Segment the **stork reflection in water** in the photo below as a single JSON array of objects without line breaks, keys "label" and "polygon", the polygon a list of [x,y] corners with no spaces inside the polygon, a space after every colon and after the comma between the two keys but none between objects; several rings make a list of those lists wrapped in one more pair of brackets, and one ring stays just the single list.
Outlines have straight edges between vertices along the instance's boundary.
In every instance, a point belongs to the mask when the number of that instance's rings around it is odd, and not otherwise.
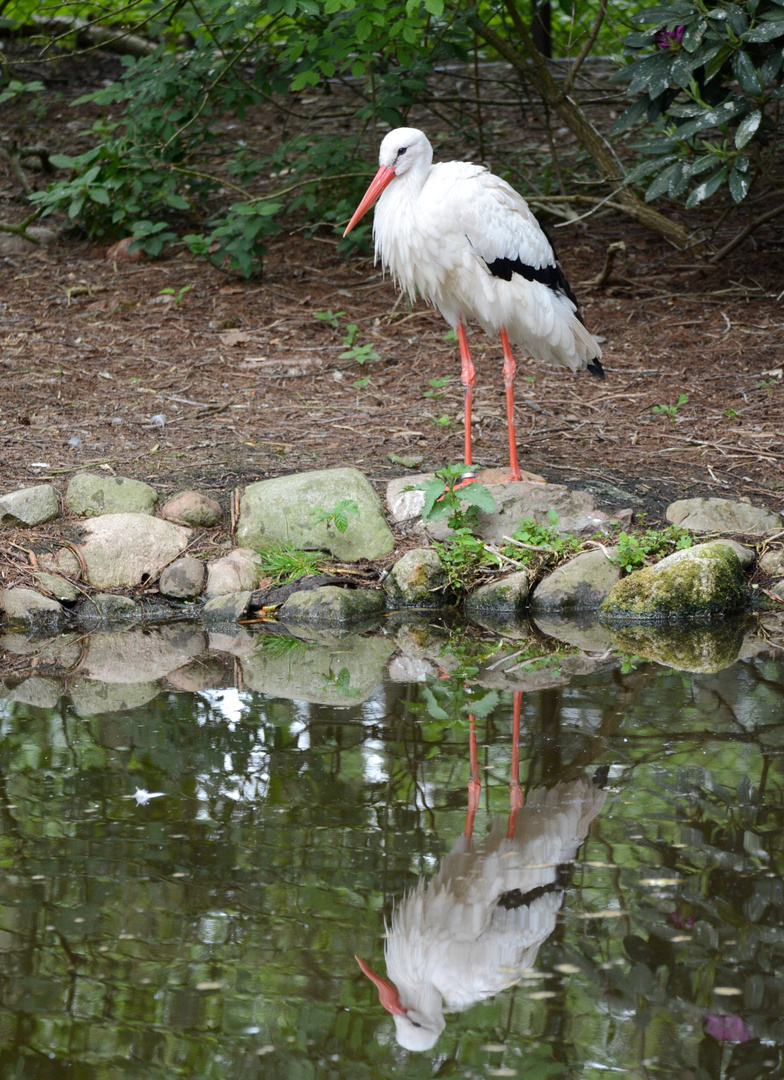
[{"label": "stork reflection in water", "polygon": [[468,806],[465,829],[428,884],[423,880],[394,907],[385,942],[386,979],[381,977],[357,956],[361,969],[377,986],[381,1003],[394,1017],[398,1042],[407,1049],[421,1051],[433,1048],[445,1026],[444,1011],[460,1011],[513,985],[534,965],[540,946],[553,931],[578,850],[605,801],[606,794],[599,785],[607,773],[601,769],[595,778],[558,782],[553,788],[532,791],[523,804],[519,775],[519,732],[522,691],[515,693],[509,817],[497,817],[489,835],[475,843],[473,829],[481,789],[473,718],[469,730],[470,770]]}]

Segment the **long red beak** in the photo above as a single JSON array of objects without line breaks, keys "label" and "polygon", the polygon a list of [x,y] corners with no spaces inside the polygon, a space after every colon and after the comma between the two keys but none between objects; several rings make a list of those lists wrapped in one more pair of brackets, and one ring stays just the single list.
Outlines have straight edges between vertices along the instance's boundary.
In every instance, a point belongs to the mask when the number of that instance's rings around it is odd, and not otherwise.
[{"label": "long red beak", "polygon": [[397,988],[392,983],[378,975],[359,957],[354,956],[364,974],[375,984],[378,990],[380,1003],[389,1012],[394,1015],[406,1015],[406,1010],[402,1006]]},{"label": "long red beak", "polygon": [[344,237],[352,230],[355,225],[373,205],[387,186],[396,176],[394,168],[381,165],[344,232]]}]

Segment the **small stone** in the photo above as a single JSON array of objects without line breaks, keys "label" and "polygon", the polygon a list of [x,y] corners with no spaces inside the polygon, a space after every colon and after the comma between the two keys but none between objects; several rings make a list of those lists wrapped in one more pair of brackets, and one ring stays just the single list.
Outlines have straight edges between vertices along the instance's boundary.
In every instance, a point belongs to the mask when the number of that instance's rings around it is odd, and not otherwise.
[{"label": "small stone", "polygon": [[771,576],[784,575],[784,546],[777,548],[772,548],[766,551],[760,556],[759,563],[759,567],[762,572]]},{"label": "small stone", "polygon": [[387,456],[389,461],[392,463],[408,469],[415,469],[421,467],[423,460],[423,454],[405,455],[398,455],[390,452]]},{"label": "small stone", "polygon": [[434,473],[404,477],[398,477],[388,483],[386,491],[386,503],[387,509],[393,521],[399,523],[420,517],[424,506],[425,498],[425,492],[419,486],[434,479]]},{"label": "small stone", "polygon": [[409,551],[394,564],[384,582],[384,590],[392,607],[431,606],[443,606],[445,602],[445,591],[448,584],[448,578],[438,553],[434,548],[416,548]]},{"label": "small stone", "polygon": [[529,580],[526,571],[519,571],[509,575],[498,581],[483,585],[471,592],[465,602],[465,611],[469,616],[477,613],[494,614],[521,613],[527,604],[529,589]]},{"label": "small stone", "polygon": [[153,514],[158,495],[154,488],[147,484],[133,479],[113,476],[104,476],[88,473],[79,473],[72,478],[68,485],[65,498],[66,504],[74,514],[95,516],[122,513]]},{"label": "small stone", "polygon": [[142,610],[140,605],[130,597],[108,593],[100,593],[91,597],[80,610],[79,614],[81,622],[92,622],[99,621],[105,624],[141,618]]},{"label": "small stone", "polygon": [[80,594],[76,587],[58,575],[40,571],[33,574],[41,587],[51,594],[56,599],[62,602],[71,603],[75,602],[78,598]]},{"label": "small stone", "polygon": [[204,587],[206,572],[203,561],[190,556],[185,556],[178,559],[163,570],[159,580],[159,591],[161,595],[169,599],[191,599],[201,594]]},{"label": "small stone", "polygon": [[225,556],[209,564],[207,568],[207,578],[206,593],[208,598],[258,588],[259,574],[257,563],[258,554],[249,548],[235,548]]},{"label": "small stone", "polygon": [[614,586],[601,606],[602,618],[614,621],[626,622],[649,621],[707,620],[740,611],[746,606],[745,579],[737,554],[729,544],[718,540],[677,551],[654,565],[632,573]]},{"label": "small stone", "polygon": [[239,621],[247,612],[253,595],[251,589],[237,592],[218,595],[207,601],[202,610],[204,622],[209,625],[213,625]]},{"label": "small stone", "polygon": [[536,587],[531,604],[532,613],[585,611],[598,609],[612,588],[621,579],[621,567],[611,559],[617,553],[617,548],[609,548],[606,552],[599,549],[582,553],[557,568],[543,579]]},{"label": "small stone", "polygon": [[666,511],[666,517],[668,521],[694,532],[707,533],[715,532],[720,533],[760,534],[781,529],[782,525],[781,515],[762,508],[755,507],[747,503],[718,498],[696,498],[684,500],[679,500],[669,505]]},{"label": "small stone", "polygon": [[9,493],[0,498],[0,525],[13,525],[20,524],[28,526],[35,526],[56,518],[61,510],[57,490],[50,484],[42,484]]},{"label": "small stone", "polygon": [[283,621],[304,620],[321,625],[336,625],[345,626],[371,619],[385,610],[385,601],[382,593],[374,590],[347,589],[336,586],[323,586],[316,589],[296,592],[290,595],[278,612],[278,617]]},{"label": "small stone", "polygon": [[39,565],[48,572],[62,574],[68,577],[78,579],[81,574],[81,565],[72,548],[62,547],[55,553],[42,553],[38,558]]},{"label": "small stone", "polygon": [[42,595],[35,590],[21,586],[13,586],[0,590],[0,609],[9,621],[29,624],[42,623],[49,625],[61,623],[64,619],[64,610],[58,601]]},{"label": "small stone", "polygon": [[197,491],[188,490],[177,494],[165,503],[161,510],[161,516],[178,524],[196,527],[208,528],[217,524],[222,516],[222,509],[217,501]]}]

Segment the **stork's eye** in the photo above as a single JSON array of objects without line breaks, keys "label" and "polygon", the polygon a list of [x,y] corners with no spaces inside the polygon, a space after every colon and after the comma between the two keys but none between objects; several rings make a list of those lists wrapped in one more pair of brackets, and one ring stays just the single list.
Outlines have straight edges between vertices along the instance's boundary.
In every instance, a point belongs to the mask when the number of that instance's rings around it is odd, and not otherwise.
[{"label": "stork's eye", "polygon": [[407,151],[407,147],[402,147],[404,148],[399,148],[397,155],[398,158],[404,155],[405,155],[406,151]]},{"label": "stork's eye", "polygon": [[421,1029],[423,1025],[415,1021],[412,1020],[410,1021],[414,1027],[419,1028]]}]

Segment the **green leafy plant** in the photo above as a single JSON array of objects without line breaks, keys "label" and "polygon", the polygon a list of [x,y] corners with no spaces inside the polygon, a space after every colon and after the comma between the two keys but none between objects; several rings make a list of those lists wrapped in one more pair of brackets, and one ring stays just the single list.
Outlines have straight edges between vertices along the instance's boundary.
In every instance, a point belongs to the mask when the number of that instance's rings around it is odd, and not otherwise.
[{"label": "green leafy plant", "polygon": [[308,575],[319,573],[328,559],[323,553],[306,551],[295,549],[282,544],[279,544],[266,549],[259,554],[258,567],[261,576],[270,578],[279,583],[289,582]]},{"label": "green leafy plant", "polygon": [[334,329],[338,328],[339,324],[338,319],[346,315],[345,311],[333,312],[331,308],[329,308],[325,311],[317,312],[314,313],[314,317],[319,320],[325,321],[328,325]]},{"label": "green leafy plant", "polygon": [[380,359],[380,354],[376,351],[371,343],[357,344],[355,340],[359,329],[357,324],[347,324],[346,333],[343,342],[346,350],[340,354],[340,359],[346,359],[353,360],[362,366],[365,362]]},{"label": "green leafy plant", "polygon": [[437,378],[431,378],[429,382],[431,389],[423,392],[423,398],[432,398],[437,401],[441,399],[443,395],[440,391],[446,386],[451,379],[451,376],[447,375]]},{"label": "green leafy plant", "polygon": [[193,288],[192,284],[183,286],[178,291],[171,287],[166,287],[161,289],[159,295],[170,295],[174,297],[174,302],[176,306],[179,306],[184,296],[189,290]]},{"label": "green leafy plant", "polygon": [[580,539],[572,534],[561,535],[558,530],[558,516],[556,511],[552,509],[548,512],[549,525],[537,522],[532,517],[522,520],[510,537],[512,542],[505,544],[503,553],[533,568],[540,569],[551,566],[569,557],[579,549],[581,543]]},{"label": "green leafy plant", "polygon": [[336,673],[330,668],[329,672],[322,674],[324,689],[332,688],[336,690],[344,697],[348,699],[357,698],[362,696],[362,691],[356,688],[352,688],[350,684],[351,683],[350,672],[348,668],[344,666]]},{"label": "green leafy plant", "polygon": [[495,508],[495,501],[485,485],[477,483],[461,484],[468,467],[463,463],[455,463],[437,471],[433,480],[417,486],[426,493],[421,517],[423,522],[436,521],[447,517],[450,528],[454,529],[475,527],[479,510],[492,514]]},{"label": "green leafy plant", "polygon": [[665,556],[675,550],[687,548],[692,545],[692,534],[679,526],[671,525],[661,530],[651,529],[629,532],[621,531],[615,541],[618,551],[612,559],[628,573],[640,568],[650,561]]},{"label": "green leafy plant", "polygon": [[784,55],[784,11],[776,0],[753,0],[743,4],[727,0],[674,0],[668,3],[643,8],[631,17],[638,28],[624,39],[630,62],[616,77],[629,82],[629,94],[640,95],[615,123],[612,133],[619,134],[640,123],[648,124],[640,141],[633,147],[641,159],[626,181],[647,183],[646,202],[664,195],[673,198],[685,196],[687,209],[695,206],[726,186],[734,203],[744,200],[756,178],[775,170],[776,156],[780,154],[781,99],[784,93],[780,77]]},{"label": "green leafy plant", "polygon": [[358,515],[359,509],[355,499],[344,499],[339,501],[328,511],[320,507],[314,508],[311,512],[315,517],[315,524],[325,524],[328,529],[332,525],[341,534],[345,533],[348,528],[350,515]]},{"label": "green leafy plant", "polygon": [[660,414],[665,415],[675,422],[677,418],[680,407],[687,403],[689,399],[687,394],[681,393],[676,404],[658,404],[651,407],[651,411],[655,414]]}]

